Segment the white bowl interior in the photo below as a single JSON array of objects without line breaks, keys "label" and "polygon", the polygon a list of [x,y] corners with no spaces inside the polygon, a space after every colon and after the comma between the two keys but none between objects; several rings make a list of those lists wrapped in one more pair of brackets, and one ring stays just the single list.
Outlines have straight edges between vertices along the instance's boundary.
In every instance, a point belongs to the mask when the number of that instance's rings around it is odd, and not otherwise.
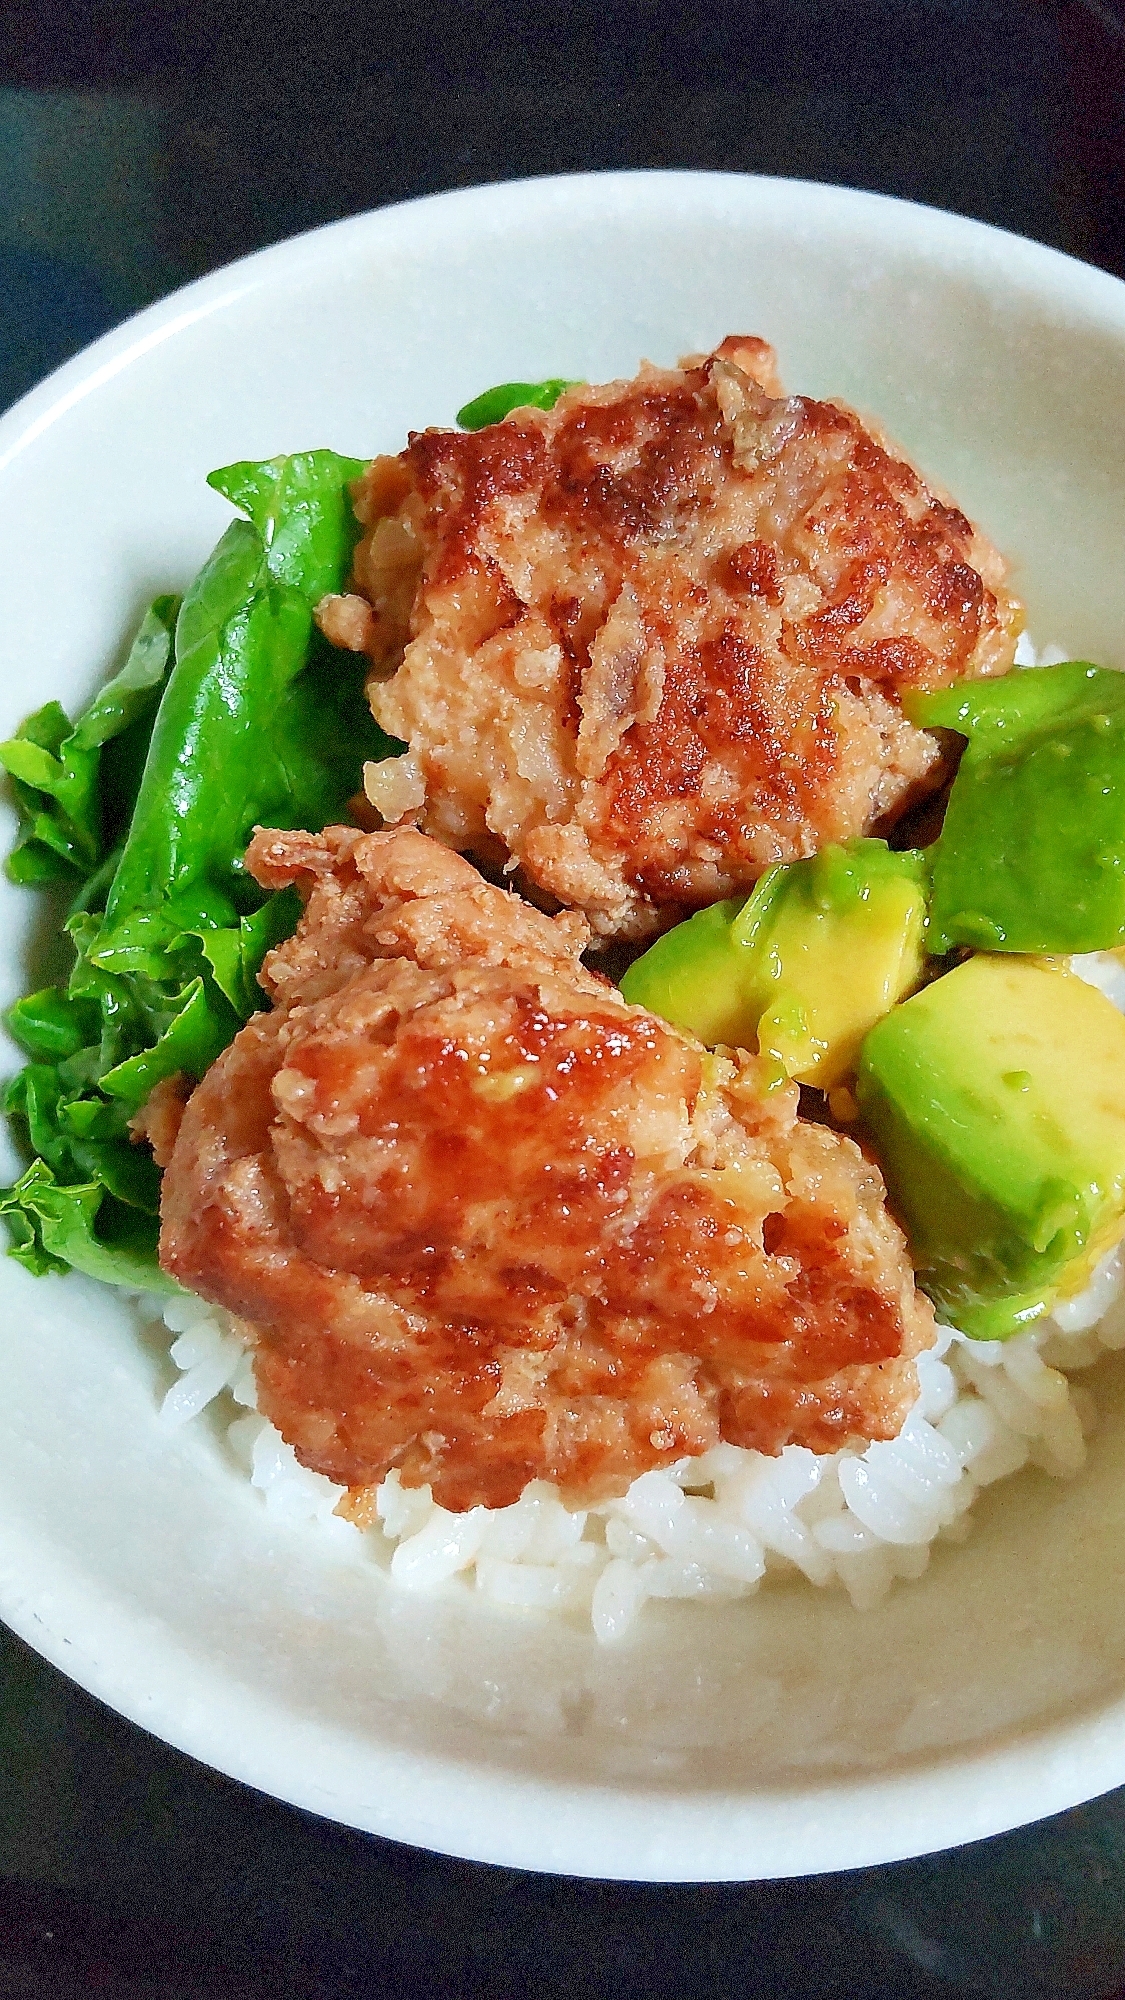
[{"label": "white bowl interior", "polygon": [[[476,1858],[577,1873],[656,1879],[746,1878],[874,1863],[974,1838],[1071,1804],[1125,1780],[1125,1363],[1103,1363],[1095,1382],[1104,1417],[1083,1478],[1065,1486],[1029,1473],[984,1496],[970,1543],[937,1551],[928,1575],[862,1616],[841,1596],[788,1584],[727,1608],[649,1607],[630,1638],[600,1650],[587,1630],[488,1607],[454,1585],[431,1599],[403,1594],[366,1558],[317,1530],[275,1526],[208,1419],[170,1436],[155,1415],[171,1367],[117,1297],[80,1279],[38,1281],[0,1260],[5,1392],[0,1408],[0,1614],[91,1691],[175,1744],[258,1787],[361,1827]],[[494,381],[569,372],[600,380],[752,331],[775,342],[786,384],[866,407],[1009,553],[1035,638],[1125,667],[1125,286],[1047,250],[925,209],[825,188],[724,176],[650,174],[527,183],[446,196],[337,225],[216,274],[104,339],[0,422],[0,733],[48,697],[76,705],[115,662],[145,600],[188,579],[228,516],[202,479],[218,463],[326,443],[357,454],[390,448]],[[2,886],[3,1000],[23,989],[37,919],[30,897]]]}]

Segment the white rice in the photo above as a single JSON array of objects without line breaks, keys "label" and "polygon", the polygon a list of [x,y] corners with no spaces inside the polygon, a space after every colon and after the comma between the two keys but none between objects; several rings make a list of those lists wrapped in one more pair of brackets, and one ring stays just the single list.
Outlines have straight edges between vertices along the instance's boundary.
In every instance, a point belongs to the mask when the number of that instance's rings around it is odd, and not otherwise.
[{"label": "white rice", "polygon": [[[567,1510],[550,1484],[535,1480],[511,1507],[454,1514],[434,1503],[429,1486],[407,1490],[393,1471],[375,1491],[378,1527],[361,1531],[335,1513],[346,1490],[301,1466],[278,1432],[256,1411],[252,1359],[223,1313],[194,1297],[177,1298],[162,1311],[179,1377],[164,1399],[161,1418],[175,1428],[221,1400],[231,1447],[269,1509],[285,1522],[316,1524],[367,1549],[401,1587],[422,1592],[460,1576],[493,1602],[543,1612],[567,1609],[587,1614],[600,1641],[616,1640],[628,1630],[647,1598],[746,1598],[771,1576],[799,1573],[815,1586],[843,1588],[861,1611],[882,1602],[896,1579],[920,1577],[938,1540],[963,1540],[978,1491],[1030,1464],[1062,1479],[1081,1471],[1096,1412],[1089,1391],[1067,1379],[1110,1349],[1125,1347],[1125,1312],[1112,1311],[1125,1289],[1124,1244],[1104,1256],[1087,1287],[1028,1330],[1003,1342],[975,1341],[946,1327],[918,1363],[920,1394],[897,1439],[821,1456],[794,1445],[774,1457],[726,1444],[638,1478],[622,1498],[583,1510]],[[1125,967],[1110,953],[1073,958],[1071,966],[1125,1012]]]},{"label": "white rice", "polygon": [[1060,1479],[1081,1471],[1095,1415],[1092,1397],[1062,1371],[1084,1369],[1106,1349],[1125,1347],[1125,1315],[1109,1313],[1125,1287],[1125,1257],[1115,1248],[1099,1265],[1088,1288],[1028,1331],[1002,1342],[973,1341],[947,1328],[918,1362],[920,1394],[897,1439],[826,1456],[792,1445],[775,1458],[727,1444],[636,1479],[622,1498],[584,1510],[568,1510],[546,1482],[533,1481],[513,1506],[454,1514],[433,1503],[429,1487],[406,1489],[393,1471],[375,1491],[378,1527],[362,1532],[334,1513],[346,1490],[302,1467],[274,1427],[255,1411],[251,1360],[222,1313],[191,1297],[166,1305],[163,1322],[177,1336],[170,1353],[182,1373],[164,1399],[162,1420],[177,1427],[223,1397],[229,1442],[269,1510],[293,1524],[313,1522],[365,1545],[403,1589],[429,1590],[459,1575],[496,1603],[536,1610],[576,1609],[588,1613],[599,1640],[616,1640],[630,1627],[647,1598],[750,1597],[770,1576],[799,1573],[818,1587],[842,1587],[861,1611],[882,1602],[896,1579],[921,1576],[936,1540],[963,1540],[978,1491],[1032,1463]]},{"label": "white rice", "polygon": [[1018,667],[1046,666],[1064,663],[1074,656],[1056,644],[1049,644],[1037,650],[1029,633],[1024,631],[1017,642],[1014,658],[1014,665]]},{"label": "white rice", "polygon": [[[294,1525],[311,1522],[364,1548],[404,1590],[427,1591],[458,1578],[495,1603],[543,1613],[564,1610],[586,1615],[603,1643],[621,1638],[649,1598],[748,1598],[773,1577],[801,1575],[819,1588],[843,1588],[860,1611],[882,1602],[896,1580],[921,1577],[935,1542],[966,1537],[973,1503],[981,1489],[1032,1464],[1061,1479],[1080,1472],[1097,1412],[1089,1391],[1067,1379],[1110,1349],[1125,1348],[1125,1313],[1112,1310],[1125,1288],[1125,1242],[1103,1258],[1086,1289],[1022,1334],[1001,1342],[975,1341],[946,1327],[918,1362],[919,1396],[896,1439],[820,1456],[794,1445],[774,1457],[726,1444],[636,1479],[622,1498],[583,1510],[569,1510],[549,1483],[533,1481],[513,1506],[454,1514],[434,1503],[429,1487],[405,1489],[394,1471],[375,1489],[376,1527],[362,1531],[335,1513],[346,1490],[301,1466],[278,1432],[256,1410],[252,1359],[224,1314],[193,1297],[178,1298],[162,1310],[180,1376],[163,1400],[162,1419],[175,1428],[219,1402],[230,1445],[269,1510]],[[1072,958],[1072,968],[1125,1012],[1125,966],[1111,953]],[[1017,665],[1051,664],[1069,657],[1057,647],[1036,651],[1024,635],[1016,655]]]}]

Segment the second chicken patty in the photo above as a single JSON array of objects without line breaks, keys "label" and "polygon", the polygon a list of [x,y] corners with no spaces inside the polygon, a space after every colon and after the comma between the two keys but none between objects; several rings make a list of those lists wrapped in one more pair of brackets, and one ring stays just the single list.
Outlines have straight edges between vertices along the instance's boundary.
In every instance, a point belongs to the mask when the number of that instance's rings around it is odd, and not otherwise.
[{"label": "second chicken patty", "polygon": [[897,1433],[918,1388],[912,1357],[935,1338],[932,1308],[916,1291],[902,1233],[886,1211],[882,1179],[849,1139],[797,1119],[797,1089],[768,1076],[753,1056],[712,1056],[586,970],[578,958],[586,928],[574,915],[551,919],[481,879],[467,862],[412,831],[367,836],[341,827],[322,834],[258,833],[247,866],[269,888],[295,881],[309,901],[295,937],[268,958],[263,980],[276,1005],[249,1022],[191,1095],[163,1182],[161,1263],[189,1288],[239,1315],[254,1338],[259,1404],[305,1464],[354,1489],[370,1487],[392,1469],[451,1509],[513,1502],[532,1477],[548,1478],[575,1503],[622,1493],[639,1473],[727,1441],[772,1452],[793,1441],[821,1450]]}]

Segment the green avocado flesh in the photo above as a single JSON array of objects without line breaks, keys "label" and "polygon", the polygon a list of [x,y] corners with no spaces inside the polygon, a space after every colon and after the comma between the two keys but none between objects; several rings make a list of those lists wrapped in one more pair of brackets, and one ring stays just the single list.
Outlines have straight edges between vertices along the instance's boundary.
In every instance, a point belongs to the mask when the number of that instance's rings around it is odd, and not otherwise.
[{"label": "green avocado flesh", "polygon": [[1066,954],[1108,948],[1125,941],[1125,675],[1072,661],[904,699],[908,719],[924,728],[948,727],[969,738],[950,796],[940,839],[933,851],[933,891],[928,946],[936,956],[962,944],[983,951]]},{"label": "green avocado flesh", "polygon": [[1069,972],[1009,957],[977,956],[938,980],[883,1018],[864,1041],[857,1088],[860,1113],[885,1175],[892,1204],[906,1229],[919,1279],[946,1321],[978,1338],[1002,1339],[1044,1313],[1059,1295],[1080,1289],[1097,1257],[1108,1248],[1125,1209],[1125,1019],[1099,991]]},{"label": "green avocado flesh", "polygon": [[710,1046],[747,1044],[747,1010],[742,991],[743,950],[732,935],[732,923],[743,907],[745,898],[722,901],[702,910],[661,937],[625,972],[620,989],[630,1003],[643,1006]]},{"label": "green avocado flesh", "polygon": [[710,1045],[755,1046],[797,1080],[827,1090],[853,1072],[865,1033],[920,979],[927,880],[925,864],[917,853],[892,853],[883,841],[867,839],[827,847],[811,859],[769,869],[747,899],[718,903],[665,934],[627,971],[621,987],[626,1000],[646,1007]]}]

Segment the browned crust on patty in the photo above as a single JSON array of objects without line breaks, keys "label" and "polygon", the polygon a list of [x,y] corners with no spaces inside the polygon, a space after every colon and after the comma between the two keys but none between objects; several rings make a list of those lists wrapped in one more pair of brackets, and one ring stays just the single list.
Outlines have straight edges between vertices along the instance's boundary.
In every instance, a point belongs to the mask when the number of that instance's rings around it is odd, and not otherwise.
[{"label": "browned crust on patty", "polygon": [[375,766],[369,795],[388,821],[409,818],[445,842],[495,861],[514,860],[531,892],[584,910],[597,934],[643,937],[699,906],[749,886],[766,867],[885,825],[940,774],[936,741],[904,720],[901,693],[1008,669],[1021,619],[998,555],[957,508],[931,488],[874,427],[837,402],[781,395],[766,342],[732,336],[713,355],[669,371],[644,366],[634,380],[568,391],[551,413],[522,410],[474,435],[436,429],[413,435],[403,455],[373,461],[358,491],[366,532],[356,552],[354,594],[324,606],[325,628],[372,655],[371,703],[381,725],[410,745],[401,766]]},{"label": "browned crust on patty", "polygon": [[468,863],[412,830],[372,835],[337,828],[322,834],[258,833],[247,864],[267,888],[296,881],[309,901],[295,937],[269,956],[262,979],[276,1004],[245,1027],[191,1096],[163,1183],[161,1263],[183,1283],[251,1327],[260,1406],[307,1465],[352,1488],[369,1486],[393,1468],[451,1509],[511,1503],[532,1477],[552,1479],[572,1502],[621,1493],[637,1474],[725,1440],[773,1453],[793,1441],[820,1451],[897,1432],[918,1389],[912,1358],[935,1334],[877,1172],[848,1138],[798,1120],[796,1087],[769,1089],[754,1057],[708,1054],[581,966],[585,926],[571,913],[554,920],[482,880]]}]

